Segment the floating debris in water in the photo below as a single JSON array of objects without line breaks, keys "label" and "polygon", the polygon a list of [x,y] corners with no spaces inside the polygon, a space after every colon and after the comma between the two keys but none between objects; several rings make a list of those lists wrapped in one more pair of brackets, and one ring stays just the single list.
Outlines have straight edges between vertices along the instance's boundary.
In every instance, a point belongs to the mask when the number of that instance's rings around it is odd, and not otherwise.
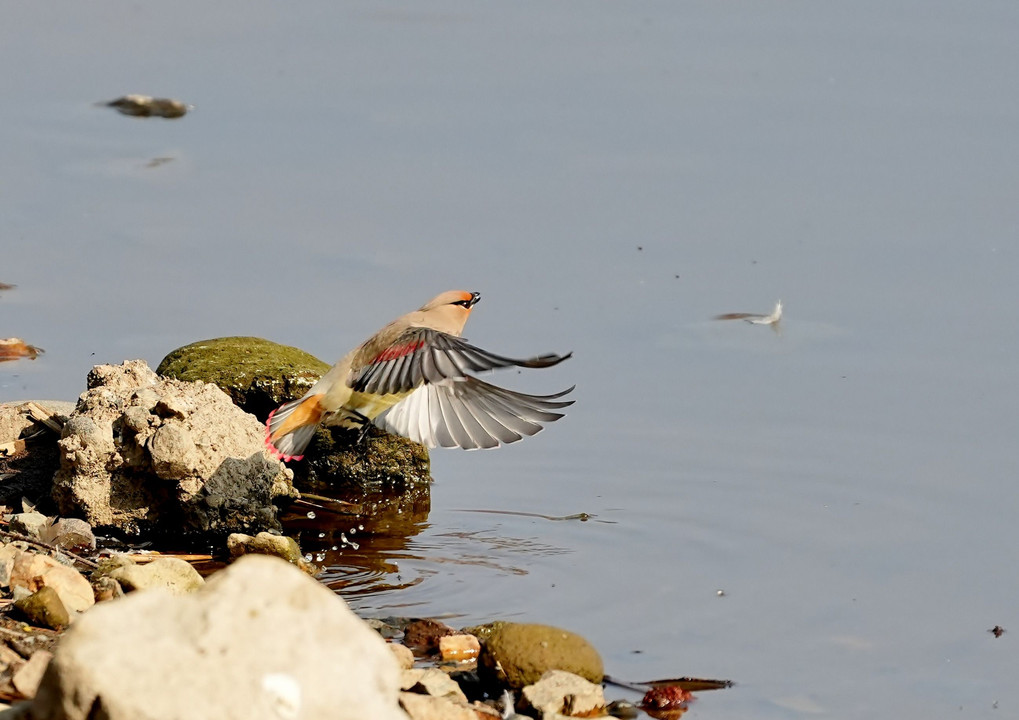
[{"label": "floating debris in water", "polygon": [[777,324],[781,320],[783,309],[782,302],[780,299],[776,304],[771,314],[767,315],[751,313],[728,313],[715,316],[714,320],[736,320],[741,319],[752,324],[773,325]]},{"label": "floating debris in water", "polygon": [[1003,627],[999,625],[995,625],[995,626],[987,631],[992,634],[995,638],[999,638],[1007,631]]},{"label": "floating debris in water", "polygon": [[13,289],[17,286],[10,284],[0,282],[0,291],[9,290]]},{"label": "floating debris in water", "polygon": [[685,711],[693,697],[692,693],[677,685],[667,685],[669,686],[653,687],[647,691],[641,701],[640,705],[642,709],[653,717],[677,717]]},{"label": "floating debris in water", "polygon": [[176,119],[184,116],[191,107],[180,101],[168,98],[156,98],[146,95],[130,94],[102,104],[115,109],[122,114],[134,117],[160,117],[168,119]]},{"label": "floating debris in water", "polygon": [[35,359],[37,355],[41,354],[45,351],[38,347],[30,345],[18,338],[6,338],[0,340],[0,362],[14,360],[22,358]]}]

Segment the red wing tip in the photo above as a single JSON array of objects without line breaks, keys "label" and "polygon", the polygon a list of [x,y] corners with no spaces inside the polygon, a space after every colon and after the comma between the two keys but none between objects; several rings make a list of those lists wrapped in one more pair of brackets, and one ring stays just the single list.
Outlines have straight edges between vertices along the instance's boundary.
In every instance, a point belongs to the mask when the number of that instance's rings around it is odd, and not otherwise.
[{"label": "red wing tip", "polygon": [[265,424],[266,431],[265,434],[265,443],[266,447],[272,456],[277,459],[285,462],[290,461],[299,461],[303,459],[304,455],[287,455],[278,450],[271,441],[271,434],[270,425],[273,415],[277,412],[274,409],[269,415]]}]

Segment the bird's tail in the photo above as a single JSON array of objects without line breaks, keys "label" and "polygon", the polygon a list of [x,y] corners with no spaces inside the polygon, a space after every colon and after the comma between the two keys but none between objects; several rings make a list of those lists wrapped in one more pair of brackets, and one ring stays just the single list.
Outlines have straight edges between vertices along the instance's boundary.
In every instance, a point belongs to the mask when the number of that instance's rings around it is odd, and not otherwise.
[{"label": "bird's tail", "polygon": [[269,415],[266,424],[266,446],[275,457],[285,461],[303,459],[303,452],[310,442],[324,415],[325,411],[320,402],[321,394],[308,395],[280,406]]}]

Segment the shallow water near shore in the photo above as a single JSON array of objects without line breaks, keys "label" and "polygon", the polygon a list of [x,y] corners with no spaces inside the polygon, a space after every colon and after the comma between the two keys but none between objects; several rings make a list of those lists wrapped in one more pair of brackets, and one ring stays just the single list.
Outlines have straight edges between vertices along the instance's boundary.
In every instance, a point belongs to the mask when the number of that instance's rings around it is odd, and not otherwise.
[{"label": "shallow water near shore", "polygon": [[[95,6],[66,2],[9,6],[0,33],[5,72],[0,118],[6,139],[0,171],[0,283],[0,337],[16,336],[47,351],[35,360],[0,364],[0,400],[76,398],[91,365],[143,357],[153,366],[178,345],[224,335],[259,335],[334,360],[387,321],[452,286],[483,293],[465,334],[481,347],[512,355],[573,350],[574,358],[554,369],[491,378],[534,393],[578,385],[568,417],[521,444],[489,452],[434,451],[430,510],[403,535],[350,540],[359,548],[329,554],[325,578],[363,615],[443,615],[459,626],[498,617],[562,625],[591,639],[614,676],[637,680],[684,675],[734,679],[737,687],[701,697],[688,717],[1005,717],[1019,713],[1016,437],[1019,186],[1017,6],[998,3],[531,3],[248,3],[141,5],[117,1]],[[128,118],[94,104],[128,93],[173,97],[195,107],[177,120]],[[780,298],[786,308],[779,329],[711,318],[726,312],[768,313]]]}]

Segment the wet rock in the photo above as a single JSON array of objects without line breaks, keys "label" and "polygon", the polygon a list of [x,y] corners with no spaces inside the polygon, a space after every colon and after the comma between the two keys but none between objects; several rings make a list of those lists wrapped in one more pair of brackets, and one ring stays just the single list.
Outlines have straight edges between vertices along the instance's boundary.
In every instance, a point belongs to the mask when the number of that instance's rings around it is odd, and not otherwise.
[{"label": "wet rock", "polygon": [[412,720],[478,720],[478,716],[474,710],[465,704],[461,704],[444,697],[437,697],[408,692],[402,692],[400,696],[400,704]]},{"label": "wet rock", "polygon": [[589,717],[602,714],[605,703],[604,693],[601,685],[592,683],[574,674],[557,670],[550,670],[544,674],[538,682],[523,688],[522,693],[526,706],[539,713],[541,718],[555,718],[559,716],[574,717]]},{"label": "wet rock", "polygon": [[330,366],[326,363],[299,349],[254,337],[225,337],[192,343],[172,351],[160,363],[156,370],[159,375],[185,381],[201,381],[216,384],[241,408],[255,415],[264,423],[272,410],[287,401],[303,395]]},{"label": "wet rock", "polygon": [[439,641],[441,637],[459,634],[456,630],[445,624],[433,619],[423,619],[410,622],[404,629],[404,644],[420,654],[431,654],[437,652],[439,648]]},{"label": "wet rock", "polygon": [[96,549],[96,539],[91,527],[87,522],[78,518],[60,518],[53,524],[43,528],[40,534],[42,541],[64,549],[79,552],[86,552]]},{"label": "wet rock", "polygon": [[414,668],[402,671],[400,686],[402,690],[430,695],[436,697],[444,697],[459,703],[467,704],[467,698],[458,684],[444,672],[436,668]]},{"label": "wet rock", "polygon": [[46,585],[57,592],[66,610],[72,613],[85,611],[95,603],[90,583],[75,570],[47,556],[29,552],[20,552],[15,556],[10,579],[11,589],[22,588],[32,594]]},{"label": "wet rock", "polygon": [[410,649],[401,644],[395,643],[388,643],[388,647],[397,660],[401,670],[408,670],[412,668],[414,664],[414,656]]},{"label": "wet rock", "polygon": [[10,531],[30,537],[37,540],[41,540],[42,530],[50,525],[51,519],[39,512],[25,512],[12,515],[10,521]]},{"label": "wet rock", "polygon": [[59,595],[53,587],[43,586],[34,593],[15,602],[15,606],[33,625],[58,630],[65,628],[70,624],[70,616]]},{"label": "wet rock", "polygon": [[249,535],[238,533],[231,534],[227,539],[227,547],[231,558],[235,559],[246,554],[256,554],[269,555],[281,558],[307,572],[313,574],[315,570],[314,566],[305,559],[296,541],[292,538],[265,532],[253,537]]},{"label": "wet rock", "polygon": [[62,514],[81,516],[93,527],[109,528],[126,535],[153,534],[192,537],[224,536],[230,532],[257,531],[279,527],[273,500],[295,496],[290,471],[264,451],[263,429],[256,419],[236,407],[222,391],[210,384],[159,379],[143,361],[129,361],[119,366],[97,366],[89,373],[88,389],[65,425],[60,442],[61,466],[54,479],[53,496]]},{"label": "wet rock", "polygon": [[337,486],[357,488],[362,491],[389,488],[403,492],[423,489],[426,493],[431,482],[429,454],[425,447],[400,436],[390,434],[372,426],[362,442],[358,443],[356,431],[332,427],[319,429],[305,453],[305,460],[294,464],[295,484],[302,489],[324,492]]},{"label": "wet rock", "polygon": [[101,604],[75,622],[63,637],[31,707],[32,720],[83,720],[100,716],[108,720],[136,720],[140,718],[329,718],[337,720],[407,720],[398,706],[398,668],[395,660],[382,639],[351,612],[339,597],[292,566],[274,557],[246,556],[214,575],[201,591],[182,597],[158,591],[131,594],[117,602]]},{"label": "wet rock", "polygon": [[638,717],[640,712],[635,704],[625,700],[616,700],[606,704],[606,713],[610,716],[624,720],[631,720]]},{"label": "wet rock", "polygon": [[51,652],[44,650],[37,650],[29,659],[12,677],[12,683],[16,690],[28,699],[34,697],[41,682],[43,676],[53,656]]},{"label": "wet rock", "polygon": [[185,595],[200,588],[206,583],[192,565],[181,559],[169,557],[161,558],[140,565],[128,556],[119,555],[103,561],[93,575],[93,583],[105,577],[115,580],[124,592],[161,588],[175,595]]},{"label": "wet rock", "polygon": [[569,631],[547,625],[497,622],[480,628],[471,628],[467,630],[483,639],[483,643],[479,661],[479,670],[486,677],[502,686],[519,689],[536,682],[549,670],[561,670],[575,674],[595,683],[601,683],[604,673],[602,660],[596,649],[582,637]]},{"label": "wet rock", "polygon": [[480,643],[477,637],[469,634],[457,634],[441,637],[438,642],[440,658],[444,661],[453,662],[462,662],[475,660],[480,652]]}]

